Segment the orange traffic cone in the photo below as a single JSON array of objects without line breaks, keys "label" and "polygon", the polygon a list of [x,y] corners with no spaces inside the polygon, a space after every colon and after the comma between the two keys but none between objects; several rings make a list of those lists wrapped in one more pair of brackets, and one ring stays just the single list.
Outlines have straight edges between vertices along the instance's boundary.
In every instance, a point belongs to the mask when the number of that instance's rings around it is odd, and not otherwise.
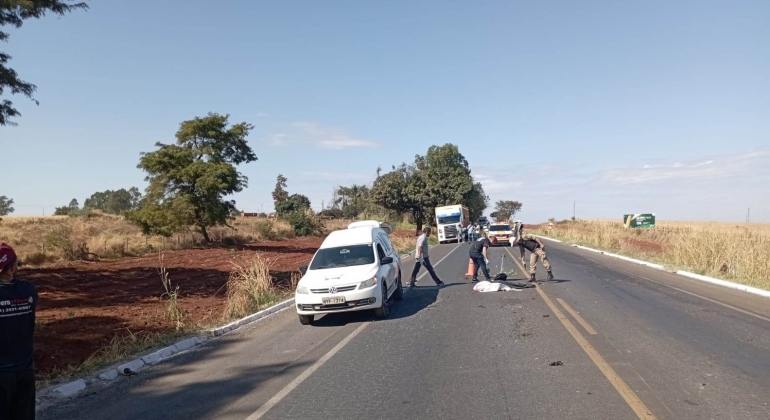
[{"label": "orange traffic cone", "polygon": [[468,270],[465,276],[468,277],[473,277],[475,273],[475,266],[472,258],[469,258],[469,261]]}]

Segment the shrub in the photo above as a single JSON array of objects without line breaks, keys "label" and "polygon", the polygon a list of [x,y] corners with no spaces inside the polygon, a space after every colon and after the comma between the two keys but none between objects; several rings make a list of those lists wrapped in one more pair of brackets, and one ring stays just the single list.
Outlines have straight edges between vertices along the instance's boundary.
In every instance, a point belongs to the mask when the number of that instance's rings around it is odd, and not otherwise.
[{"label": "shrub", "polygon": [[66,259],[73,261],[84,260],[88,260],[90,256],[94,255],[89,250],[85,242],[80,242],[73,240],[71,235],[72,233],[71,228],[67,225],[62,225],[56,227],[47,234],[45,238],[45,243],[49,246],[60,251]]},{"label": "shrub", "polygon": [[258,311],[273,304],[285,295],[287,291],[274,287],[270,271],[272,261],[264,259],[258,252],[250,263],[234,266],[227,283],[227,303],[224,316],[228,318],[239,318]]},{"label": "shrub", "polygon": [[57,257],[44,252],[34,252],[22,258],[23,263],[26,264],[35,266],[36,265],[40,265],[51,262],[55,262],[57,259]]},{"label": "shrub", "polygon": [[254,229],[257,234],[259,239],[266,240],[275,240],[280,239],[278,233],[274,231],[274,223],[268,219],[264,221],[259,221],[254,224]]},{"label": "shrub", "polygon": [[291,225],[294,233],[298,236],[307,236],[320,235],[323,231],[323,224],[315,217],[307,211],[296,211],[288,214],[286,217],[287,222]]}]

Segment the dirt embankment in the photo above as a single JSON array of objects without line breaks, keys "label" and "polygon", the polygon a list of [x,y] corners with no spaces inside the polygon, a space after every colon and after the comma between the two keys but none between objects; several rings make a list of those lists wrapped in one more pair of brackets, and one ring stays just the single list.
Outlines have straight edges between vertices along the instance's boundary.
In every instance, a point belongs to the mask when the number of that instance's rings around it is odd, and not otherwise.
[{"label": "dirt embankment", "polygon": [[[175,324],[165,318],[166,302],[160,299],[164,292],[158,272],[160,263],[158,254],[117,260],[87,263],[71,263],[61,267],[50,268],[24,269],[21,276],[32,281],[39,289],[40,301],[38,310],[35,352],[36,367],[39,373],[46,374],[71,365],[80,365],[110,342],[113,338],[133,334],[161,333],[175,330]],[[164,252],[163,261],[173,285],[179,285],[179,305],[189,321],[207,324],[221,323],[225,305],[226,283],[233,264],[247,262],[257,252],[274,263],[271,268],[277,282],[285,281],[301,264],[308,264],[323,238],[298,238],[276,242],[263,242],[258,244],[227,248],[197,249]]]}]

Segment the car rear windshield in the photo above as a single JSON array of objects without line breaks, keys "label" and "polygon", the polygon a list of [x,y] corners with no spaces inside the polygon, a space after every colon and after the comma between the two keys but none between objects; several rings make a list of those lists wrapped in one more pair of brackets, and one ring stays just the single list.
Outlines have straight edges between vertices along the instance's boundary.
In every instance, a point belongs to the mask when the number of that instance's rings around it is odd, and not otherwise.
[{"label": "car rear windshield", "polygon": [[494,225],[489,228],[490,231],[510,231],[511,229],[511,227],[510,226],[502,225]]},{"label": "car rear windshield", "polygon": [[374,249],[371,243],[370,244],[356,245],[319,249],[316,254],[309,268],[311,270],[315,270],[354,266],[373,264],[375,262]]}]

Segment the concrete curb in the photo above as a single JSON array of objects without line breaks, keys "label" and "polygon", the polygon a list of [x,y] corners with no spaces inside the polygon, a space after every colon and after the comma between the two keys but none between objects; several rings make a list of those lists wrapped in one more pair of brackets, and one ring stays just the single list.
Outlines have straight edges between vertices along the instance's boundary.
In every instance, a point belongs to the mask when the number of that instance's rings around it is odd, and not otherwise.
[{"label": "concrete curb", "polygon": [[295,299],[291,298],[287,300],[277,304],[271,307],[233,322],[222,327],[216,328],[210,331],[213,336],[218,337],[226,333],[237,329],[244,325],[252,323],[289,307],[293,306]]},{"label": "concrete curb", "polygon": [[[693,279],[736,290],[745,292],[764,297],[770,298],[770,291],[765,290],[728,281],[681,270],[677,270],[672,273]],[[664,266],[657,264],[631,258],[595,249],[573,244],[571,246],[577,248],[619,259],[659,270],[666,271]],[[536,235],[540,238],[555,242],[563,243],[563,242],[546,236]]]},{"label": "concrete curb", "polygon": [[675,273],[690,278],[737,290],[743,291],[765,297],[770,298],[770,291],[756,288],[727,281],[680,270]]},{"label": "concrete curb", "polygon": [[73,397],[80,393],[90,386],[112,382],[123,376],[133,376],[145,368],[159,363],[198,346],[210,340],[221,336],[242,326],[259,321],[294,305],[294,297],[285,301],[221,327],[210,330],[204,334],[184,339],[174,344],[130,361],[124,362],[101,371],[91,377],[79,379],[75,381],[53,387],[40,392],[41,397],[51,396],[60,399]]}]

